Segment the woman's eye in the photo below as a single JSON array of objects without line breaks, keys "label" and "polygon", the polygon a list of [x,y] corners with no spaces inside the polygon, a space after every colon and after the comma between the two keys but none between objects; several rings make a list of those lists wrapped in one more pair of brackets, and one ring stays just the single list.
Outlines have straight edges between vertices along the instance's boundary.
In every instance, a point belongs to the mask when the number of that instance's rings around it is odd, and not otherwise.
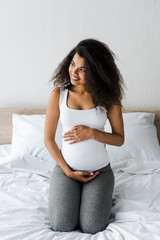
[{"label": "woman's eye", "polygon": [[[72,62],[69,64],[73,67],[76,65],[74,64],[76,63]],[[80,69],[81,72],[85,72],[86,70],[82,68],[83,69]]]}]

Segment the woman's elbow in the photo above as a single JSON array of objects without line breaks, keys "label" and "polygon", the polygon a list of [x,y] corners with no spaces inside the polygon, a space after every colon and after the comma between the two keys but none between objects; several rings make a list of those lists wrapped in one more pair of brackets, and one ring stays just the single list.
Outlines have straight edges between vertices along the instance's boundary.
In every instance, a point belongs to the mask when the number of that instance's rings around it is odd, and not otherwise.
[{"label": "woman's elbow", "polygon": [[118,147],[119,146],[122,146],[123,145],[125,141],[124,136],[121,136],[119,143]]},{"label": "woman's elbow", "polygon": [[51,142],[55,141],[55,139],[53,138],[44,138],[44,144],[47,148],[49,146]]},{"label": "woman's elbow", "polygon": [[46,139],[44,139],[44,144],[47,148],[48,142],[48,140]]}]

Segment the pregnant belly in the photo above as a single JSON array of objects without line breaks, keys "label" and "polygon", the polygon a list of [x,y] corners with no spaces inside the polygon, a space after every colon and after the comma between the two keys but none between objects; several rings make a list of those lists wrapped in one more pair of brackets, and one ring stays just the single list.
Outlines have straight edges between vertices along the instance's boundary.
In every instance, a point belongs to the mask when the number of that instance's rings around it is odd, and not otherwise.
[{"label": "pregnant belly", "polygon": [[105,144],[99,142],[93,139],[88,140],[72,144],[70,144],[67,142],[62,141],[62,147],[61,151],[64,158],[67,163],[73,170],[90,171],[95,171],[105,166],[109,163],[107,149],[106,151]]}]

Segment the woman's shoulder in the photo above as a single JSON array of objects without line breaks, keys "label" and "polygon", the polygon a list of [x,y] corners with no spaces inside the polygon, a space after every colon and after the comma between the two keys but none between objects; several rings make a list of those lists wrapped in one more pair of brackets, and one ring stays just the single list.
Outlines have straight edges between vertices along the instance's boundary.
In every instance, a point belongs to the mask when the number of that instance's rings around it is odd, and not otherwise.
[{"label": "woman's shoulder", "polygon": [[50,97],[52,100],[53,101],[59,103],[60,99],[60,98],[64,98],[61,96],[63,96],[66,89],[67,88],[61,87],[57,87],[53,89],[50,95]]},{"label": "woman's shoulder", "polygon": [[50,95],[50,99],[49,97],[50,101],[51,102],[55,104],[57,103],[58,104],[59,103],[60,93],[60,87],[57,87],[53,89]]},{"label": "woman's shoulder", "polygon": [[53,89],[51,93],[52,96],[57,98],[61,97],[60,96],[61,91],[65,90],[61,87],[57,87]]},{"label": "woman's shoulder", "polygon": [[57,87],[53,89],[51,93],[53,95],[59,95],[60,93],[60,87]]},{"label": "woman's shoulder", "polygon": [[52,93],[55,94],[60,95],[60,93],[66,90],[67,90],[67,88],[63,86],[61,87],[57,87],[52,90]]}]

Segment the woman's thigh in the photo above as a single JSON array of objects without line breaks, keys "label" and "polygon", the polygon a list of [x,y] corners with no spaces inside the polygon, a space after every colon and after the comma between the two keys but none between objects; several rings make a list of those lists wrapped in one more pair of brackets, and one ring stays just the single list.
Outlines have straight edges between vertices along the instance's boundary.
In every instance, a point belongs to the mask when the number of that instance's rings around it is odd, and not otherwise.
[{"label": "woman's thigh", "polygon": [[58,231],[72,231],[77,226],[79,217],[80,196],[81,186],[80,182],[74,180],[67,177],[62,170],[58,165],[56,165],[53,170],[50,182],[49,199],[49,213],[50,223],[53,230]]},{"label": "woman's thigh", "polygon": [[112,205],[112,196],[114,185],[114,176],[112,170],[109,165],[106,167],[99,171],[101,172],[96,176],[96,178],[87,183],[83,184],[82,188],[81,199],[80,215],[79,224],[82,231],[85,232],[94,234],[105,229],[107,227]]}]

